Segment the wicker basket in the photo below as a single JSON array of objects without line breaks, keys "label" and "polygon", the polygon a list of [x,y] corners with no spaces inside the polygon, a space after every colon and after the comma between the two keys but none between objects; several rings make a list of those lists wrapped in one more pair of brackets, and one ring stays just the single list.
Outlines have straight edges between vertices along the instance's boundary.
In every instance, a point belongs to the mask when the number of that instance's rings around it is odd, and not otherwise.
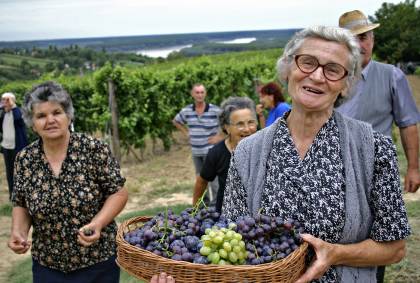
[{"label": "wicker basket", "polygon": [[159,256],[147,251],[131,245],[123,239],[124,234],[141,226],[143,222],[149,221],[150,217],[136,217],[123,222],[119,227],[116,239],[118,247],[117,252],[117,264],[131,275],[148,282],[154,274],[158,274],[163,271],[174,277],[177,283],[188,282],[188,283],[195,282],[205,283],[210,282],[247,282],[251,283],[258,282],[295,282],[305,270],[305,257],[308,246],[305,242],[296,250],[285,259],[269,263],[257,265],[230,265],[226,266],[210,264],[195,264],[183,261],[177,261]]}]

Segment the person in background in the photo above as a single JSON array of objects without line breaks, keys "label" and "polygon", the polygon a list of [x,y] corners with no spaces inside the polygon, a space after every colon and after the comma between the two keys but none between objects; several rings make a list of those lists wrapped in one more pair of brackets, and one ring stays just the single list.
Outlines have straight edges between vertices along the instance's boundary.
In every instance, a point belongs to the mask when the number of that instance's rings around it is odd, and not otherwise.
[{"label": "person in background", "polygon": [[255,133],[257,129],[257,124],[254,101],[247,97],[228,97],[221,105],[222,110],[219,119],[220,126],[226,135],[226,139],[218,143],[209,150],[199,176],[197,176],[193,195],[193,205],[195,205],[205,191],[208,183],[212,181],[217,177],[219,184],[219,189],[217,193],[216,205],[216,209],[219,213],[221,211],[224,194],[225,185],[231,158],[231,153],[242,139]]},{"label": "person in background", "polygon": [[[8,243],[9,248],[18,254],[23,254],[31,248],[33,279],[34,283],[76,282],[81,283],[93,282],[114,283],[119,282],[119,268],[115,262],[117,225],[113,220],[124,207],[128,197],[127,189],[123,188],[125,180],[121,175],[120,168],[117,162],[112,156],[109,147],[102,142],[85,134],[70,132],[69,128],[74,116],[74,110],[70,96],[58,83],[46,82],[34,87],[24,98],[23,116],[26,123],[40,138],[18,153],[16,157],[14,187],[12,198],[13,205],[11,234]],[[32,244],[28,239],[28,234],[32,225]]]},{"label": "person in background", "polygon": [[0,151],[3,153],[5,164],[6,174],[9,192],[9,198],[10,200],[13,190],[13,171],[16,154],[26,146],[28,145],[28,141],[25,124],[23,120],[21,110],[16,104],[16,99],[13,93],[8,92],[3,94],[1,98],[1,105],[3,109],[0,115],[0,132],[2,136]]},{"label": "person in background", "polygon": [[[224,139],[223,135],[219,133],[219,122],[218,117],[221,111],[219,107],[213,104],[207,103],[205,101],[207,94],[206,90],[203,84],[194,84],[191,90],[191,95],[195,102],[185,107],[177,114],[173,120],[174,126],[184,134],[189,139],[192,152],[192,157],[195,169],[196,177],[200,174],[203,164],[209,149],[213,147],[215,144]],[[210,205],[214,206],[216,201],[216,197],[218,189],[218,181],[216,179],[211,183],[208,197]]]},{"label": "person in background", "polygon": [[357,39],[359,44],[362,57],[362,71],[361,78],[355,86],[349,91],[352,98],[336,109],[341,113],[355,119],[367,122],[372,125],[374,130],[388,136],[392,137],[392,127],[393,121],[398,126],[400,133],[402,143],[407,161],[407,170],[404,181],[404,190],[407,192],[416,192],[420,186],[419,155],[419,137],[417,125],[420,121],[420,115],[415,102],[408,82],[403,72],[398,68],[392,65],[378,62],[372,59],[372,55],[374,44],[374,35],[373,30],[381,25],[377,23],[370,23],[365,15],[359,9],[341,14],[339,21],[339,26],[350,30]]},{"label": "person in background", "polygon": [[[372,55],[374,44],[374,35],[373,30],[381,25],[377,23],[370,23],[365,15],[359,9],[342,14],[339,19],[339,26],[350,30],[357,39],[359,44],[362,57],[362,70],[361,78],[355,86],[350,90],[352,98],[338,108],[337,111],[349,117],[370,123],[374,130],[388,136],[392,137],[392,126],[394,122],[399,127],[401,139],[407,161],[407,170],[404,181],[404,190],[407,192],[416,192],[420,185],[420,177],[418,157],[419,147],[419,141],[417,125],[420,121],[420,114],[413,98],[409,84],[403,72],[398,68],[392,65],[378,62],[372,59]],[[378,272],[377,282],[381,283],[384,282],[385,266],[379,266]]]},{"label": "person in background", "polygon": [[287,44],[277,66],[280,81],[286,85],[292,101],[291,110],[269,127],[261,130],[240,142],[233,154],[226,184],[222,213],[230,220],[236,220],[239,216],[260,214],[279,217],[286,221],[292,219],[302,224],[306,232],[300,235],[314,250],[315,256],[297,283],[310,282],[376,282],[376,266],[398,262],[405,256],[405,243],[410,231],[400,183],[396,150],[391,138],[373,131],[371,125],[345,116],[334,110],[346,97],[346,92],[360,74],[360,51],[357,41],[347,29],[320,26],[307,28],[296,33]]},{"label": "person in background", "polygon": [[[263,128],[270,126],[278,118],[283,116],[286,111],[290,110],[290,104],[286,103],[281,90],[280,86],[274,82],[269,82],[261,87],[259,95],[260,104],[257,105],[257,110],[258,118],[260,123],[260,127]],[[263,109],[269,109],[269,113],[266,119],[263,113]]]}]

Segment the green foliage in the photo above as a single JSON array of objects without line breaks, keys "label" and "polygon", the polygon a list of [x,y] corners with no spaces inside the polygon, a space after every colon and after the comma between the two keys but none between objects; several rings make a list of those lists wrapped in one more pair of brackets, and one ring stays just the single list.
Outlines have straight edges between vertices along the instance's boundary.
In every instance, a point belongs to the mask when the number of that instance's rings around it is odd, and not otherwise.
[{"label": "green foliage", "polygon": [[[56,78],[51,75],[43,75],[43,80],[55,80],[62,84],[72,97],[75,110],[75,119],[74,123],[76,131],[91,133],[99,133],[106,137],[109,131],[110,112],[108,103],[109,97],[108,90],[110,81],[114,82],[118,108],[118,116],[121,145],[126,148],[133,147],[142,149],[145,145],[145,139],[148,135],[153,139],[161,139],[166,150],[170,149],[173,126],[171,121],[181,108],[193,102],[190,95],[190,88],[194,83],[201,82],[206,86],[208,94],[208,101],[218,105],[229,96],[249,96],[257,101],[257,97],[254,91],[254,79],[271,80],[275,78],[275,59],[282,52],[278,49],[265,51],[237,53],[237,54],[204,57],[192,60],[177,61],[177,64],[165,63],[165,67],[157,67],[153,65],[139,68],[116,66],[111,63],[106,64],[92,75],[76,76],[61,75]],[[42,80],[24,82],[14,82],[0,87],[0,91],[11,91],[17,94],[18,102],[22,101],[23,95],[31,89],[33,85]]]},{"label": "green foliage", "polygon": [[416,5],[416,0],[405,0],[405,1],[397,4],[387,3],[383,3],[380,9],[376,11],[375,16],[370,18],[373,22],[377,22],[381,24],[380,28],[375,29],[375,48],[377,56],[381,59],[393,64],[399,62],[420,61],[420,9]]}]

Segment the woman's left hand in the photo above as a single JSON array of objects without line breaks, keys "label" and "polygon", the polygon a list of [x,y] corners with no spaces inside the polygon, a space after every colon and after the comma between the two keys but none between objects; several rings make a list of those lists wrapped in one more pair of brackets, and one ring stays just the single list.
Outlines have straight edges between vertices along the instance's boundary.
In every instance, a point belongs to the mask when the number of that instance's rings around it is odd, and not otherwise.
[{"label": "woman's left hand", "polygon": [[324,241],[309,234],[302,234],[301,236],[303,240],[313,247],[315,254],[314,258],[304,274],[300,277],[296,283],[304,283],[312,281],[312,280],[321,278],[330,267],[333,263],[335,249],[333,244]]},{"label": "woman's left hand", "polygon": [[101,229],[97,226],[91,223],[89,223],[78,230],[78,242],[84,246],[89,246],[95,243],[100,237]]}]

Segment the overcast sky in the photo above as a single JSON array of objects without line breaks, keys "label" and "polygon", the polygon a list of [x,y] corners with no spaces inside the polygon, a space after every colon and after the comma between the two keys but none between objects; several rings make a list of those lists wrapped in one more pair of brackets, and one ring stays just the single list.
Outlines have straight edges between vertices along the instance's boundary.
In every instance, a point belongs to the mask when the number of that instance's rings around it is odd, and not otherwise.
[{"label": "overcast sky", "polygon": [[[383,1],[377,0],[346,0],[342,1],[326,0],[176,0],[0,0],[0,41],[91,37],[183,33],[200,32],[250,30],[273,29],[301,28],[316,24],[329,25],[337,25],[338,17],[344,12],[360,8],[366,15],[372,15],[380,8]],[[402,1],[385,1],[391,3],[399,3]]]}]

